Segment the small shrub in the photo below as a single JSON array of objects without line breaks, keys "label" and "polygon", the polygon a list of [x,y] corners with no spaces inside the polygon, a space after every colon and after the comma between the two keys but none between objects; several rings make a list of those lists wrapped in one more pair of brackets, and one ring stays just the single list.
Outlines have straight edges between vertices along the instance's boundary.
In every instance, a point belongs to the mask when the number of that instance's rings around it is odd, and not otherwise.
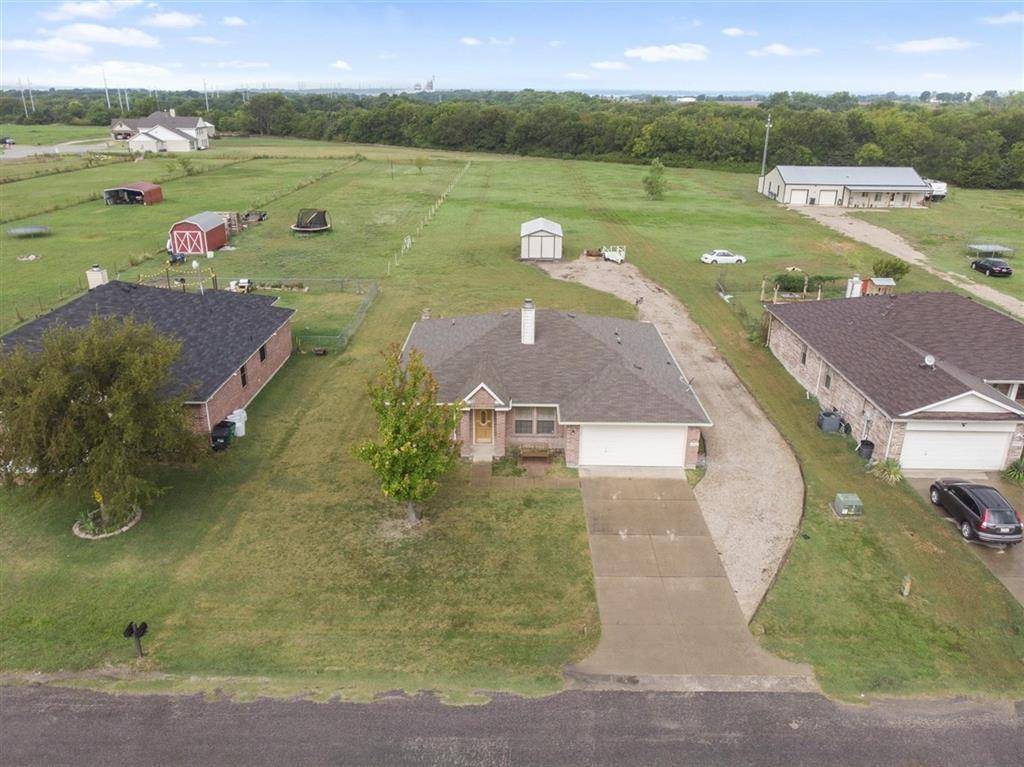
[{"label": "small shrub", "polygon": [[492,465],[492,476],[515,477],[526,475],[526,469],[520,466],[514,456],[505,456],[503,457],[494,459]]},{"label": "small shrub", "polygon": [[1005,479],[1019,485],[1024,485],[1024,456],[1012,462],[1003,472],[1002,475]]},{"label": "small shrub", "polygon": [[879,277],[888,277],[898,282],[910,272],[910,266],[906,262],[899,258],[893,257],[884,257],[876,260],[872,266],[874,276]]},{"label": "small shrub", "polygon": [[901,465],[897,459],[887,459],[873,464],[869,470],[871,475],[889,485],[896,485],[903,479],[903,475]]}]

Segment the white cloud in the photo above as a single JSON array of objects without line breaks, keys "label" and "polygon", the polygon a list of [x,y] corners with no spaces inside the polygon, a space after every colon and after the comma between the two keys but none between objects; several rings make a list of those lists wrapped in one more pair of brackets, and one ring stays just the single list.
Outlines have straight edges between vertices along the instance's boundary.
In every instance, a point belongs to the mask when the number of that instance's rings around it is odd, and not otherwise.
[{"label": "white cloud", "polygon": [[148,85],[155,79],[166,77],[171,74],[170,70],[160,66],[139,62],[108,60],[100,63],[73,66],[74,71],[87,78],[97,81],[105,75],[112,81],[124,86],[143,85]]},{"label": "white cloud", "polygon": [[128,47],[154,48],[159,46],[159,39],[135,28],[125,27],[118,28],[88,23],[77,23],[59,27],[52,36],[76,42],[95,43]]},{"label": "white cloud", "polygon": [[721,33],[726,36],[735,38],[749,36],[757,36],[758,32],[751,30],[747,30],[736,27],[728,27],[721,30]]},{"label": "white cloud", "polygon": [[503,38],[490,37],[489,41],[491,45],[502,46],[510,46],[514,44],[516,39],[515,37],[510,36]]},{"label": "white cloud", "polygon": [[346,61],[338,59],[331,66],[335,69],[346,71],[351,71],[352,68],[350,64]]},{"label": "white cloud", "polygon": [[1020,11],[1010,11],[1000,16],[981,17],[980,21],[985,24],[992,25],[999,25],[1019,23],[1024,23],[1024,14]]},{"label": "white cloud", "polygon": [[3,50],[22,51],[36,53],[45,58],[58,61],[63,61],[84,58],[92,53],[92,48],[82,43],[70,41],[60,38],[50,38],[41,40],[34,40],[18,39],[3,41]]},{"label": "white cloud", "polygon": [[459,39],[459,42],[464,45],[472,47],[482,45],[482,41],[478,38],[470,36],[464,36]]},{"label": "white cloud", "polygon": [[591,75],[586,73],[574,72],[568,72],[563,75],[566,79],[579,81],[591,79]]},{"label": "white cloud", "polygon": [[250,70],[253,69],[266,69],[271,65],[267,62],[234,60],[215,62],[212,66],[218,69]]},{"label": "white cloud", "polygon": [[938,37],[925,39],[908,41],[894,44],[879,46],[879,50],[884,50],[907,54],[923,54],[959,50],[974,47],[976,43],[955,37]]},{"label": "white cloud", "polygon": [[194,43],[208,45],[216,45],[227,44],[227,41],[221,39],[216,37],[206,35],[208,36],[192,36],[188,37],[188,40]]},{"label": "white cloud", "polygon": [[547,44],[548,47],[553,48],[558,48],[564,45],[563,41],[559,40],[550,40]]},{"label": "white cloud", "polygon": [[942,80],[947,79],[948,75],[944,73],[930,72],[925,72],[921,74],[921,78],[929,80]]},{"label": "white cloud", "polygon": [[590,64],[592,68],[600,70],[626,70],[630,68],[625,62],[615,61],[597,61]]},{"label": "white cloud", "polygon": [[634,48],[625,51],[625,56],[638,59],[650,63],[669,61],[700,61],[705,60],[710,52],[708,48],[699,44],[687,43],[658,46],[650,46]]},{"label": "white cloud", "polygon": [[748,55],[756,57],[776,56],[785,57],[794,57],[815,55],[821,51],[815,48],[808,48],[796,49],[784,44],[778,43],[771,43],[760,48],[747,51]]},{"label": "white cloud", "polygon": [[202,22],[202,16],[198,14],[188,14],[176,11],[157,13],[150,16],[143,20],[144,25],[162,28],[175,29],[188,28],[199,26]]},{"label": "white cloud", "polygon": [[236,16],[225,16],[222,20],[222,25],[230,27],[243,27],[247,25],[247,22],[242,17]]},{"label": "white cloud", "polygon": [[84,2],[64,2],[55,10],[41,12],[41,16],[51,21],[62,21],[77,18],[106,19],[132,7],[142,5],[142,0],[93,0]]}]

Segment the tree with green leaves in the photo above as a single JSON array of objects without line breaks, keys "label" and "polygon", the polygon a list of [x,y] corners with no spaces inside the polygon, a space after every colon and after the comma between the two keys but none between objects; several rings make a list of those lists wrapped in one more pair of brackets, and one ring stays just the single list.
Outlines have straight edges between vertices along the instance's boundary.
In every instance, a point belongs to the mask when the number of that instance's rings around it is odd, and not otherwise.
[{"label": "tree with green leaves", "polygon": [[655,200],[659,200],[663,198],[666,188],[665,167],[659,158],[656,158],[651,161],[649,172],[642,178],[642,184],[648,199]]},{"label": "tree with green leaves", "polygon": [[413,161],[419,172],[422,173],[425,166],[429,164],[429,160],[425,157],[421,156],[416,156]]},{"label": "tree with green leaves", "polygon": [[882,257],[873,262],[872,268],[874,276],[879,277],[888,277],[897,282],[909,273],[910,267],[908,263],[901,259],[896,257]]},{"label": "tree with green leaves", "polygon": [[85,328],[70,329],[62,324],[49,329],[41,338],[41,350],[33,353],[20,346],[0,351],[0,474],[7,483],[19,476],[31,478],[31,483],[40,493],[54,495],[69,490],[95,498],[100,508],[100,526],[105,530],[119,525],[132,515],[134,509],[163,492],[151,477],[154,466],[169,462],[195,462],[202,453],[201,439],[193,430],[183,403],[185,395],[168,396],[171,367],[180,352],[180,343],[131,320],[95,317]]},{"label": "tree with green leaves", "polygon": [[394,344],[382,353],[385,360],[381,370],[368,386],[370,401],[378,421],[378,442],[368,440],[357,446],[355,454],[370,465],[378,476],[384,496],[405,504],[409,524],[416,524],[421,520],[417,504],[430,499],[439,489],[440,479],[454,468],[458,458],[458,443],[452,438],[461,418],[461,407],[437,402],[438,384],[424,363],[421,354],[413,348],[404,360],[400,346]]}]

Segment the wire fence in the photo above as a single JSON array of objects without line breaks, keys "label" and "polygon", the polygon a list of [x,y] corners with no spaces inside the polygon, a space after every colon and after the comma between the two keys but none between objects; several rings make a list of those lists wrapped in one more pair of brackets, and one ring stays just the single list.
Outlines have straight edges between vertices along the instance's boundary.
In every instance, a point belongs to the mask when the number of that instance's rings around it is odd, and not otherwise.
[{"label": "wire fence", "polygon": [[317,281],[321,290],[325,287],[329,290],[344,292],[353,292],[361,295],[362,297],[355,311],[344,327],[335,335],[312,334],[293,329],[293,339],[299,350],[323,348],[340,352],[345,350],[360,327],[379,293],[379,282],[372,280],[342,278],[336,281],[326,280]]}]

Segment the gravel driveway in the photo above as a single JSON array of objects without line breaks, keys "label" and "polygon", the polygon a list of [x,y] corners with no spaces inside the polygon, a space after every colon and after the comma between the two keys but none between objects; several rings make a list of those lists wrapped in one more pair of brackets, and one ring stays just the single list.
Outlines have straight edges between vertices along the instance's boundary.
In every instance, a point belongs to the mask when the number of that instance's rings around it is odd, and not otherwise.
[{"label": "gravel driveway", "polygon": [[[910,246],[905,239],[889,230],[855,217],[847,216],[845,209],[834,207],[801,206],[791,208],[828,227],[853,239],[876,248],[910,263],[943,280],[999,307],[1019,318],[1024,318],[1024,302],[1007,295],[986,285],[976,283],[963,276],[937,268],[930,261],[926,255]],[[886,211],[877,211],[881,216]]]},{"label": "gravel driveway", "polygon": [[583,259],[540,266],[554,278],[577,282],[632,302],[641,297],[640,317],[656,324],[709,412],[714,426],[705,432],[708,460],[707,474],[694,491],[745,619],[750,620],[779,569],[801,519],[804,487],[798,464],[790,448],[706,336],[679,301],[629,263],[618,265],[594,259]]}]

